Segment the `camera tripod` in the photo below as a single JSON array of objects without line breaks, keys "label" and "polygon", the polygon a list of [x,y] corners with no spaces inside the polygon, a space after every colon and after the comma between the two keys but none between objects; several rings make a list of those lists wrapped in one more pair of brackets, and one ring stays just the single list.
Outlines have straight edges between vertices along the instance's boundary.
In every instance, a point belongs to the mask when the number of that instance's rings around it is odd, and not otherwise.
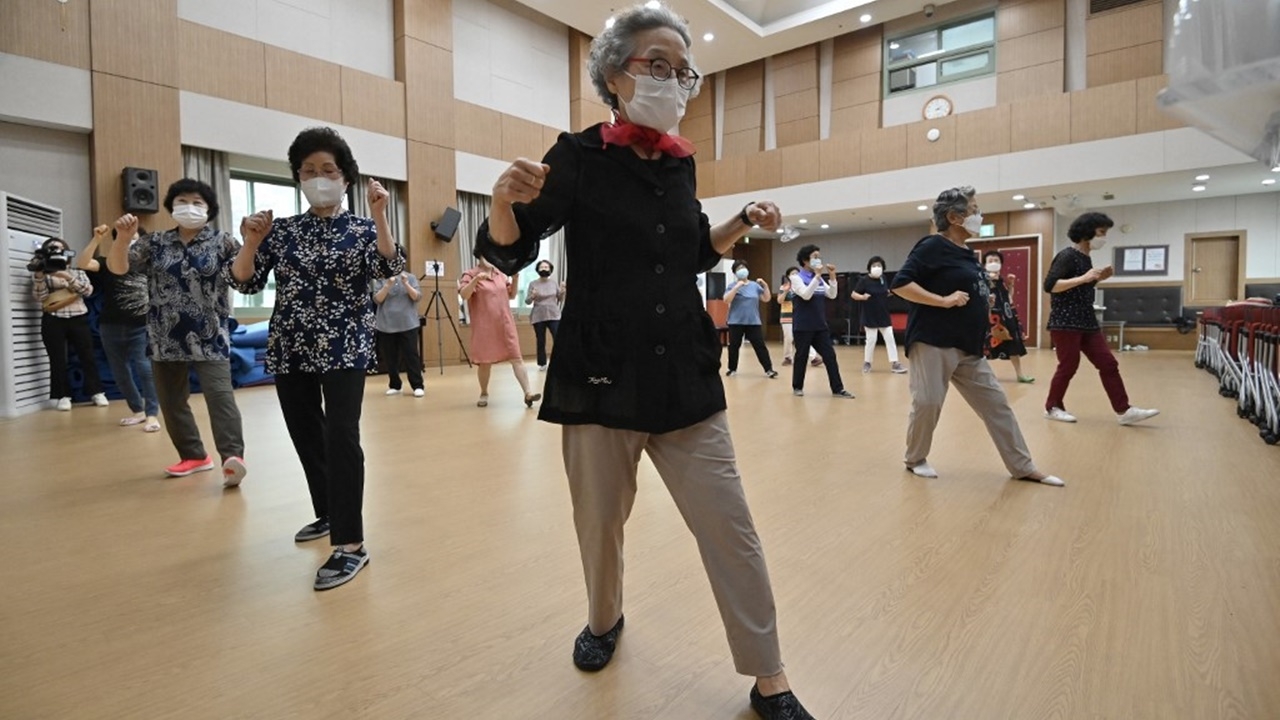
[{"label": "camera tripod", "polygon": [[[436,328],[437,346],[437,361],[440,374],[443,374],[443,337],[441,323],[442,318],[441,311],[448,320],[465,360],[467,361],[468,367],[472,366],[466,346],[461,337],[457,326],[444,300],[439,288],[440,280],[439,266],[433,268],[434,288],[430,299],[422,317],[424,322],[431,317],[433,308]],[[424,280],[428,276],[424,275],[419,280]]]}]

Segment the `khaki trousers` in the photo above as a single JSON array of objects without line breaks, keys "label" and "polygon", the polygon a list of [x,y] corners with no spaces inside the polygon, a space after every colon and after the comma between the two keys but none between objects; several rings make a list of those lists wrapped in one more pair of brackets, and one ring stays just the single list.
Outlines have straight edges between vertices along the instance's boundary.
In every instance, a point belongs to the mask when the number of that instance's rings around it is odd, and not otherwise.
[{"label": "khaki trousers", "polygon": [[737,672],[750,676],[770,676],[782,671],[774,601],[762,549],[743,493],[725,412],[721,412],[688,428],[661,434],[612,429],[597,425],[570,425],[563,428],[563,453],[573,503],[575,523],[588,593],[590,629],[599,636],[611,629],[622,613],[624,525],[632,509],[636,491],[637,468],[642,450],[648,453],[695,538],[725,629]]},{"label": "khaki trousers", "polygon": [[949,386],[953,384],[964,399],[983,421],[1009,472],[1015,478],[1025,477],[1035,472],[1035,467],[1015,416],[1002,389],[985,358],[969,355],[955,348],[940,348],[916,341],[909,347],[912,406],[908,428],[905,461],[910,467],[926,460],[932,445],[933,436]]}]

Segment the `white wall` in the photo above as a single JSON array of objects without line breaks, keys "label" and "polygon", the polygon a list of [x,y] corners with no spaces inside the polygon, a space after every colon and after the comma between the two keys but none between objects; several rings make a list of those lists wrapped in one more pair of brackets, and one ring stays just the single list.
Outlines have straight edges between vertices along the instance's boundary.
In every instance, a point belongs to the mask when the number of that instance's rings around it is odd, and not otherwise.
[{"label": "white wall", "polygon": [[178,17],[189,21],[387,78],[395,78],[393,0],[177,0]]},{"label": "white wall", "polygon": [[4,53],[0,53],[0,120],[61,129],[88,132],[92,127],[92,92],[90,71]]},{"label": "white wall", "polygon": [[997,79],[994,75],[967,81],[944,84],[911,92],[886,99],[882,105],[882,127],[890,127],[924,120],[923,109],[926,102],[935,96],[944,95],[952,101],[953,113],[967,112],[993,107],[997,104]]},{"label": "white wall", "polygon": [[78,250],[85,245],[92,233],[89,139],[85,134],[0,122],[0,189],[34,201],[61,208],[63,212],[63,233],[70,246]]},{"label": "white wall", "polygon": [[[1183,281],[1185,274],[1185,234],[1223,232],[1242,230],[1247,232],[1246,279],[1280,278],[1280,191],[1188,201],[1134,205],[1108,208],[1106,212],[1117,224],[1108,234],[1108,244],[1104,251],[1107,264],[1113,260],[1112,248],[1147,245],[1169,245],[1168,276],[1117,276],[1116,281],[1166,283]],[[1064,233],[1055,246],[1061,248],[1068,243]]]},{"label": "white wall", "polygon": [[454,95],[457,99],[562,130],[569,130],[569,60],[567,27],[521,6],[499,0],[454,0],[453,12]]},{"label": "white wall", "polygon": [[897,227],[874,231],[830,234],[802,233],[800,237],[788,243],[773,242],[772,262],[775,278],[770,279],[771,284],[777,281],[788,266],[797,265],[796,254],[806,243],[819,246],[824,263],[835,263],[839,272],[852,271],[865,272],[868,260],[873,256],[881,256],[885,261],[887,270],[893,271],[899,268],[915,244],[929,233],[928,222],[924,221],[919,227]]}]

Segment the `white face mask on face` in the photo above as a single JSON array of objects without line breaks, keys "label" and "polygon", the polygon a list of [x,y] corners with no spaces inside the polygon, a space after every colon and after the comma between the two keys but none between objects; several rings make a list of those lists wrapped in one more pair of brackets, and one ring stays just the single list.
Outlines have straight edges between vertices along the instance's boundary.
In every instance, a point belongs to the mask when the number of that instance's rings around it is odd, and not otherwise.
[{"label": "white face mask on face", "polygon": [[619,95],[619,101],[625,108],[627,118],[630,122],[657,130],[663,133],[669,133],[677,127],[684,114],[689,92],[681,88],[674,77],[664,81],[659,81],[648,75],[631,76],[635,81],[634,95],[630,102],[623,101]]},{"label": "white face mask on face", "polygon": [[176,204],[171,214],[176,223],[184,229],[195,229],[204,226],[207,222],[207,209],[203,207],[191,204]]},{"label": "white face mask on face", "polygon": [[823,262],[820,258],[811,259],[809,265],[811,270],[816,273],[821,271],[824,267]]},{"label": "white face mask on face", "polygon": [[318,208],[333,207],[340,204],[345,194],[347,186],[345,182],[324,177],[316,177],[301,182],[301,188],[310,206]]},{"label": "white face mask on face", "polygon": [[965,218],[963,224],[964,229],[971,235],[975,236],[979,235],[983,221],[983,217],[980,213],[976,213]]},{"label": "white face mask on face", "polygon": [[1102,249],[1106,244],[1106,239],[1102,237],[1097,237],[1090,241],[1090,249],[1093,250]]},{"label": "white face mask on face", "polygon": [[999,273],[1002,267],[1001,263],[996,261],[992,261],[987,263],[985,267],[988,273],[990,273],[993,277]]},{"label": "white face mask on face", "polygon": [[869,274],[873,279],[877,279],[881,277],[883,272],[883,267],[876,265],[871,267]]}]

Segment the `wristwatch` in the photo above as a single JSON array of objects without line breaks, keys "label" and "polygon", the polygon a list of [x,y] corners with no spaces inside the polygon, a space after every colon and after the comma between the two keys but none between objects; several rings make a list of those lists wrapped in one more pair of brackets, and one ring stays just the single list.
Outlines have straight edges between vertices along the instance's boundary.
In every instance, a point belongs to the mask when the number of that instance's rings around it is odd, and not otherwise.
[{"label": "wristwatch", "polygon": [[750,218],[746,210],[754,203],[747,203],[740,212],[738,217],[741,222],[748,227],[754,226],[755,224]]}]

